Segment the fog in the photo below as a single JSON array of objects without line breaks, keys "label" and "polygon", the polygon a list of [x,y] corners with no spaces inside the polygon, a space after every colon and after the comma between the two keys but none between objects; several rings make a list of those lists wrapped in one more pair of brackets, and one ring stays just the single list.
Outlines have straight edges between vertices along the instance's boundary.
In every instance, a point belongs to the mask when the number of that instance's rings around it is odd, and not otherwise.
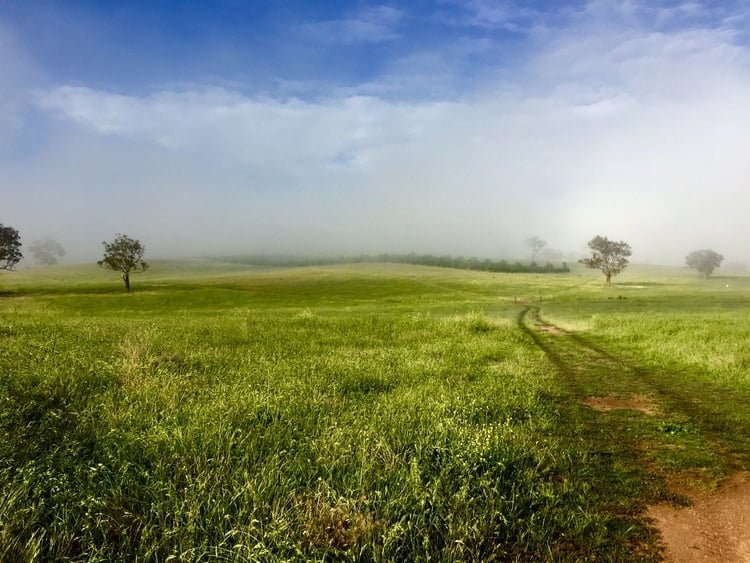
[{"label": "fog", "polygon": [[48,235],[60,241],[67,251],[66,262],[93,261],[101,254],[101,242],[119,232],[141,239],[150,258],[242,253],[345,254],[392,252],[442,253],[498,258],[528,257],[525,239],[536,234],[566,253],[579,253],[597,233],[631,243],[634,261],[680,265],[690,250],[713,247],[731,261],[750,260],[750,162],[747,137],[750,130],[750,50],[742,33],[748,15],[738,10],[711,21],[678,19],[693,2],[654,14],[635,3],[592,2],[556,27],[540,24],[525,30],[524,49],[509,67],[507,60],[462,81],[466,52],[503,50],[484,37],[424,52],[416,48],[397,56],[376,79],[346,84],[315,85],[315,91],[257,91],[219,80],[178,84],[151,82],[138,89],[103,87],[95,83],[58,81],[22,36],[0,17],[0,222],[18,228],[25,244]]}]

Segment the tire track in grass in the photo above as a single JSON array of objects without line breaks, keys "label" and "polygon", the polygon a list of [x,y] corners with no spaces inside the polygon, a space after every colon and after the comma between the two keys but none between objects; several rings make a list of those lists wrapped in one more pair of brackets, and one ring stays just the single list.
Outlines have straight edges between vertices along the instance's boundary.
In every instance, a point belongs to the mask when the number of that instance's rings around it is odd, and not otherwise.
[{"label": "tire track in grass", "polygon": [[517,320],[519,328],[541,349],[563,377],[563,383],[573,395],[579,395],[578,399],[583,399],[586,393],[602,392],[607,394],[618,393],[656,393],[655,389],[643,381],[638,385],[633,385],[637,380],[634,370],[613,356],[586,344],[575,338],[575,334],[542,320],[538,306],[531,306],[523,309],[519,314]]},{"label": "tire track in grass", "polygon": [[[561,423],[561,440],[586,450],[592,462],[593,505],[600,511],[620,510],[636,529],[656,524],[665,543],[663,555],[670,561],[745,561],[749,552],[750,530],[737,531],[737,522],[748,516],[736,507],[750,503],[750,483],[745,472],[750,446],[750,419],[741,416],[746,399],[740,390],[733,394],[698,378],[686,379],[666,370],[648,369],[613,354],[588,338],[543,321],[538,307],[527,307],[520,312],[517,319],[519,328],[544,352],[559,373],[561,386],[557,399]],[[602,403],[611,397],[643,397],[659,407],[649,415],[633,413],[634,403],[623,402],[619,408],[628,409],[617,414],[590,412],[598,402],[585,399],[586,394]],[[680,475],[695,469],[704,479],[708,476],[715,489],[712,493],[685,487]],[[649,553],[658,548],[656,536],[642,535],[630,538],[634,556],[642,554],[644,538]],[[686,537],[694,538],[688,558],[680,549]],[[693,503],[693,508],[684,509],[665,506],[664,501],[678,501],[681,505]],[[671,429],[687,433],[670,442]],[[631,486],[622,487],[623,477]],[[653,520],[644,519],[646,511]],[[729,479],[717,480],[733,473]]]},{"label": "tire track in grass", "polygon": [[713,441],[717,449],[732,456],[728,461],[734,470],[744,470],[750,460],[750,417],[742,416],[750,402],[748,394],[691,378],[676,376],[677,370],[647,369],[621,357],[617,357],[582,335],[571,333],[570,337],[582,347],[586,347],[627,368],[634,376],[654,390],[659,396],[659,400],[673,412],[681,414],[697,426],[706,437]]},{"label": "tire track in grass", "polygon": [[[638,376],[638,372],[614,356],[582,342],[573,333],[542,320],[538,306],[529,306],[520,311],[517,319],[519,328],[544,352],[559,374],[559,385],[556,390],[555,398],[558,406],[571,423],[577,425],[578,438],[592,441],[593,452],[612,454],[615,450],[622,454],[628,453],[627,457],[638,448],[645,426],[652,425],[651,417],[642,415],[657,413],[662,402],[660,390]],[[606,410],[623,410],[634,416],[603,420],[591,411],[597,411],[597,405],[610,405]],[[616,440],[609,439],[610,434],[616,435]]]},{"label": "tire track in grass", "polygon": [[518,325],[547,356],[565,378],[564,382],[583,399],[586,392],[603,394],[642,395],[653,398],[669,416],[686,420],[723,454],[732,454],[730,467],[736,470],[745,469],[750,455],[750,417],[742,416],[750,402],[750,396],[738,390],[727,389],[698,379],[682,376],[673,371],[656,368],[648,369],[622,357],[617,356],[589,338],[574,332],[569,332],[543,320],[538,307],[526,307],[518,316]]},{"label": "tire track in grass", "polygon": [[[595,560],[640,561],[655,561],[659,559],[658,536],[645,517],[646,501],[662,498],[663,487],[656,477],[647,472],[639,459],[640,446],[646,415],[633,411],[603,413],[582,404],[586,398],[595,395],[611,395],[614,386],[618,394],[626,391],[622,381],[614,381],[610,374],[618,368],[616,363],[591,348],[580,345],[570,338],[570,333],[543,321],[536,306],[527,306],[517,316],[518,327],[547,357],[558,375],[558,383],[549,398],[557,414],[557,423],[550,437],[567,450],[573,460],[568,478],[586,485],[585,503],[574,508],[587,513],[596,513],[603,523],[600,537],[590,541],[592,545],[600,542],[610,546],[607,552],[591,554]],[[639,387],[640,394],[649,391]]]}]

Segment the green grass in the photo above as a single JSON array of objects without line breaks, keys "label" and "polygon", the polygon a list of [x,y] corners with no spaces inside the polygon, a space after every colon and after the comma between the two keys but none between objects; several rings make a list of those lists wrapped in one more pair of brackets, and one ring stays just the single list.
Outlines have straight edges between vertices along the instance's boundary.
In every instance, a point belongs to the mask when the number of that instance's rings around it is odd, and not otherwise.
[{"label": "green grass", "polygon": [[[750,309],[750,278],[699,279],[681,270],[632,269],[607,288],[590,272],[555,275],[490,274],[401,265],[365,265],[263,270],[211,262],[156,263],[148,273],[133,277],[134,292],[125,294],[117,277],[94,267],[64,267],[4,274],[0,283],[0,560],[296,560],[654,560],[660,557],[655,534],[642,514],[646,503],[681,497],[667,486],[671,475],[688,474],[710,485],[725,474],[750,465],[749,365],[747,315]],[[656,417],[630,411],[597,412],[579,404],[587,395],[651,395],[662,408]],[[534,314],[571,332],[562,336],[538,332]]]}]

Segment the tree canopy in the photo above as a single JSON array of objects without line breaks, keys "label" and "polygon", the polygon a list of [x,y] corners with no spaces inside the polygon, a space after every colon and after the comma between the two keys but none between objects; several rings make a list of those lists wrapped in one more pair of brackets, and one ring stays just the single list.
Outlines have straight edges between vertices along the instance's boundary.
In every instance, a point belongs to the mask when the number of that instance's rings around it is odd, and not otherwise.
[{"label": "tree canopy", "polygon": [[588,242],[588,246],[591,250],[592,254],[590,258],[585,258],[578,261],[591,269],[600,269],[606,278],[606,282],[609,284],[612,276],[615,276],[625,269],[629,263],[628,257],[632,255],[632,250],[629,244],[623,241],[612,241],[605,237],[598,235]]},{"label": "tree canopy", "polygon": [[48,237],[47,238],[35,241],[30,245],[29,249],[39,264],[46,266],[51,266],[57,264],[59,258],[65,255],[66,253],[60,243]]},{"label": "tree canopy", "polygon": [[527,245],[531,248],[532,252],[532,262],[535,262],[536,260],[537,253],[544,248],[547,244],[547,242],[537,236],[532,236],[526,240]]},{"label": "tree canopy", "polygon": [[101,260],[97,262],[99,266],[115,271],[121,272],[124,283],[127,291],[130,291],[130,274],[142,272],[148,270],[148,264],[142,259],[146,249],[139,240],[130,238],[126,235],[121,234],[117,234],[112,242],[102,242],[105,249],[104,256]]},{"label": "tree canopy", "polygon": [[21,250],[21,244],[19,231],[10,226],[5,226],[0,223],[0,270],[12,270],[15,266],[23,257]]},{"label": "tree canopy", "polygon": [[710,249],[703,249],[701,250],[695,250],[686,256],[686,264],[691,268],[696,270],[704,276],[704,278],[708,278],[715,269],[719,267],[724,258],[722,255],[715,251]]}]

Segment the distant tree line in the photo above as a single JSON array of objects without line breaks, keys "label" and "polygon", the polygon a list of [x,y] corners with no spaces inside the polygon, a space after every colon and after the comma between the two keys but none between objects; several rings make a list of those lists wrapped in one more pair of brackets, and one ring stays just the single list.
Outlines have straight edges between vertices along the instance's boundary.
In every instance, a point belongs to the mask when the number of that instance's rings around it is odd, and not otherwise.
[{"label": "distant tree line", "polygon": [[289,255],[247,255],[219,257],[216,259],[231,263],[275,267],[287,267],[318,266],[349,263],[396,263],[503,273],[565,273],[570,271],[566,263],[557,266],[549,262],[541,264],[516,261],[481,259],[474,257],[423,254],[398,254],[382,253],[384,254],[332,257],[308,257]]},{"label": "distant tree line", "polygon": [[[317,266],[350,263],[396,263],[502,273],[566,273],[570,271],[565,261],[559,267],[548,261],[544,264],[538,264],[535,259],[538,253],[546,247],[546,242],[536,235],[525,240],[532,252],[532,262],[480,259],[473,257],[408,253],[410,254],[383,254],[333,257],[308,257],[289,255],[240,255],[213,258],[224,262],[262,266],[288,267]],[[148,265],[143,259],[145,247],[140,241],[118,233],[113,241],[104,243],[104,257],[97,263],[103,267],[120,273],[124,282],[126,290],[130,291],[130,275],[148,270]],[[598,235],[589,241],[590,257],[580,259],[579,262],[592,269],[598,269],[604,274],[607,284],[628,266],[632,250],[629,244],[624,241],[615,241]],[[19,232],[12,227],[0,224],[0,270],[12,270],[23,257]],[[696,270],[707,279],[721,264],[724,259],[722,255],[710,249],[692,251],[686,258],[687,266]],[[48,238],[33,242],[30,249],[39,263],[48,266],[56,264],[58,258],[65,255],[65,251],[59,243],[53,239]]]}]

